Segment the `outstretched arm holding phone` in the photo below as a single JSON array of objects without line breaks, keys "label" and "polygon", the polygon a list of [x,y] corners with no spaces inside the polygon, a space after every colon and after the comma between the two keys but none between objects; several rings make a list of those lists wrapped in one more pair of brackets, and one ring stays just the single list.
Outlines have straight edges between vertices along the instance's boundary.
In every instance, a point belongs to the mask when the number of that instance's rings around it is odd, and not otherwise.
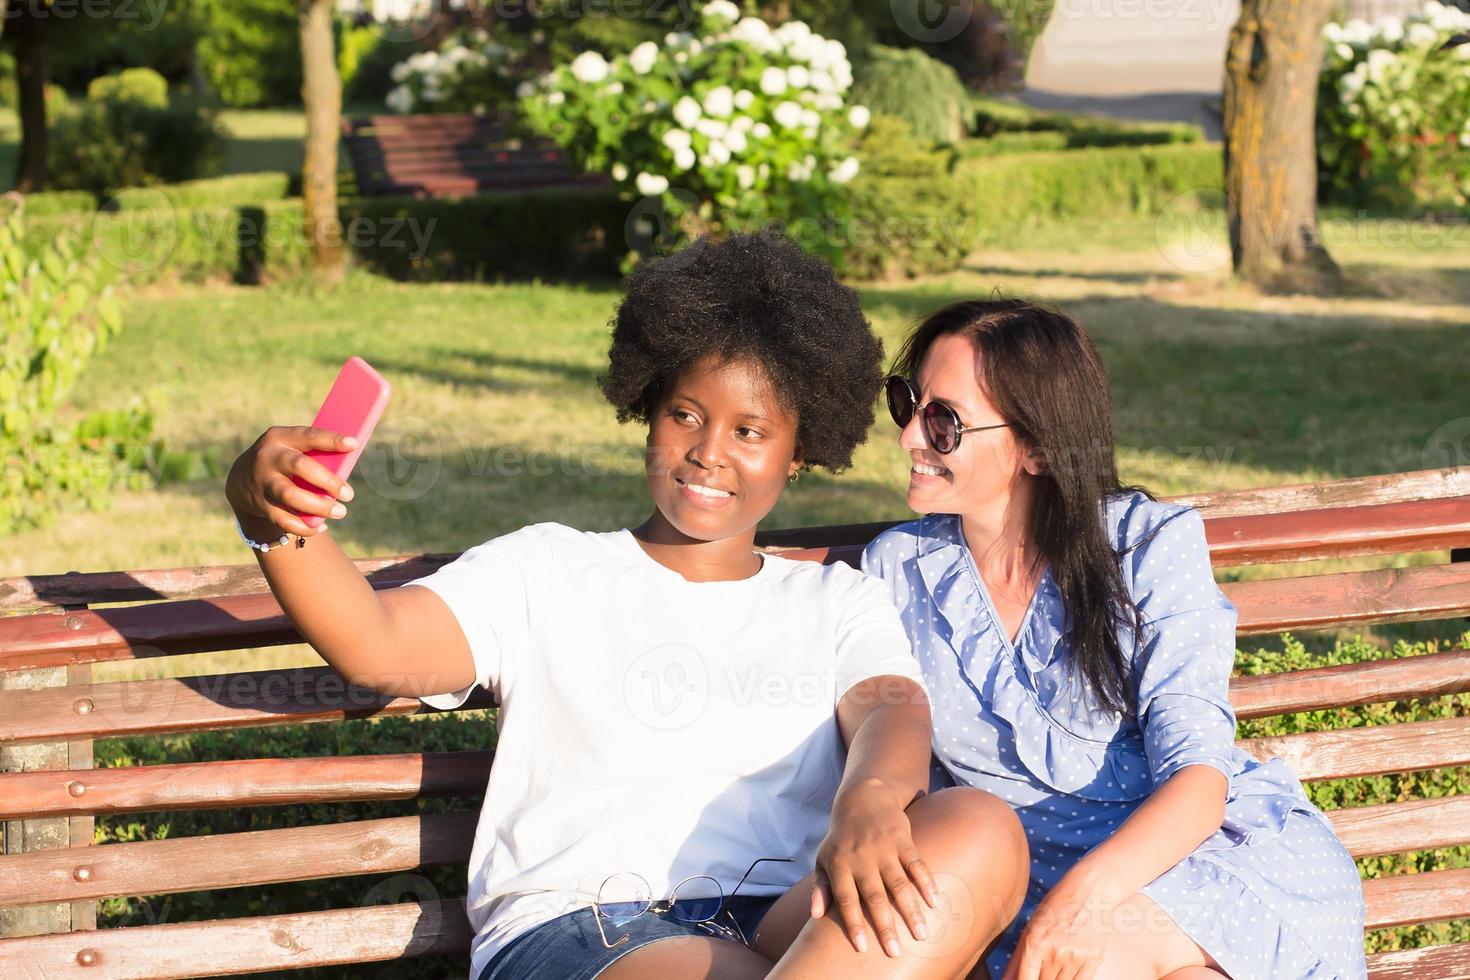
[{"label": "outstretched arm holding phone", "polygon": [[[312,449],[340,454],[354,448],[348,435],[310,426],[271,426],[235,461],[227,478],[226,495],[246,535],[256,541],[274,541],[286,532],[309,538],[304,547],[274,547],[268,552],[254,551],[267,582],[288,617],[317,652],[350,682],[367,685],[388,695],[416,697],[462,689],[474,681],[474,667],[467,640],[444,602],[426,589],[413,588],[376,591],[328,533],[326,519],[342,519],[353,496],[349,484],[306,453]],[[326,496],[300,488],[291,478],[298,477],[330,494]],[[325,518],[315,529],[302,519],[301,513]]]}]

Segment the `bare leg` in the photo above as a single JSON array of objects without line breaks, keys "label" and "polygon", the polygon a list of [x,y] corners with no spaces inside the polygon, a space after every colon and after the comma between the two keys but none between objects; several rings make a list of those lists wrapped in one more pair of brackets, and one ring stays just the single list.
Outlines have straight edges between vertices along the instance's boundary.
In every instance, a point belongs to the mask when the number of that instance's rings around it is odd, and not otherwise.
[{"label": "bare leg", "polygon": [[1103,958],[1092,980],[1228,980],[1228,976],[1215,960],[1181,929],[1170,915],[1144,894],[1136,893],[1114,910],[1111,933]]},{"label": "bare leg", "polygon": [[941,900],[936,909],[925,908],[929,939],[916,941],[901,922],[898,929],[903,955],[889,958],[875,941],[864,954],[857,952],[832,914],[812,920],[809,910],[813,875],[806,878],[776,902],[762,922],[754,945],[757,951],[778,962],[768,976],[773,980],[827,976],[849,980],[963,977],[1020,910],[1028,883],[1029,853],[1024,831],[1011,808],[995,796],[972,788],[950,788],[921,798],[908,808],[914,841],[940,886]]},{"label": "bare leg", "polygon": [[769,960],[737,943],[722,939],[690,936],[662,940],[640,948],[621,957],[598,975],[598,980],[647,980],[650,976],[671,980],[762,980],[773,966]]}]

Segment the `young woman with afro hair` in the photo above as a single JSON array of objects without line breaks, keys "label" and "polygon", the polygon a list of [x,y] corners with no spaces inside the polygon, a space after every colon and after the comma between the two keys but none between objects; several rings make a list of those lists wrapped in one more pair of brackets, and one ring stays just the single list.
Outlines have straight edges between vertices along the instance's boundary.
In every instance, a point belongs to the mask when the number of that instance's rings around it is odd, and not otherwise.
[{"label": "young woman with afro hair", "polygon": [[[472,980],[627,980],[631,978],[954,978],[971,971],[1020,908],[1027,882],[1026,838],[1015,815],[996,795],[963,786],[929,793],[931,727],[928,700],[908,637],[882,582],[851,569],[755,552],[754,530],[803,467],[845,468],[872,424],[883,353],[852,290],[788,239],[769,232],[701,242],[633,273],[612,322],[610,362],[601,387],[622,421],[645,424],[649,517],[636,527],[597,533],[545,522],[489,539],[430,574],[397,588],[372,592],[327,538],[298,585],[285,586],[291,562],[312,550],[276,549],[259,557],[284,609],[339,671],[369,659],[352,644],[371,645],[381,687],[445,710],[463,704],[477,685],[494,692],[499,704],[497,746],[468,866]],[[277,499],[231,491],[240,513],[313,537],[287,507],[336,518],[332,503],[285,486]],[[309,621],[336,601],[334,622],[370,623],[387,638],[313,635]],[[336,487],[303,456],[294,471],[324,487]]]}]

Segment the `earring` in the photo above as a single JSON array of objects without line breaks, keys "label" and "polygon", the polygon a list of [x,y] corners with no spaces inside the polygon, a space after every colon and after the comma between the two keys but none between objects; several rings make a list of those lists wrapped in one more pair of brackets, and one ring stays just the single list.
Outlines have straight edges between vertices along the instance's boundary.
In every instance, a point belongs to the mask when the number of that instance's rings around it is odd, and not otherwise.
[{"label": "earring", "polygon": [[792,473],[788,479],[788,483],[796,483],[799,479],[800,473],[799,469]]}]

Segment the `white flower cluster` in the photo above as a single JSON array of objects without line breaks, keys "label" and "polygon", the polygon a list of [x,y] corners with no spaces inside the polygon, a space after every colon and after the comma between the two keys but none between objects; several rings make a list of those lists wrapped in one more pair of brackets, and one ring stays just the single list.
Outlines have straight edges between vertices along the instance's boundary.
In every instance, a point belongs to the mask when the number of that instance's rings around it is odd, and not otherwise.
[{"label": "white flower cluster", "polygon": [[[1429,54],[1439,54],[1440,47],[1455,33],[1470,30],[1470,14],[1434,0],[1427,0],[1421,11],[1405,19],[1384,17],[1373,23],[1354,18],[1343,24],[1328,23],[1323,34],[1326,45],[1324,71],[1337,77],[1338,98],[1344,106],[1361,113],[1361,96],[1366,87],[1375,86],[1381,89],[1411,88],[1420,62]],[[1470,45],[1463,45],[1441,55],[1470,61]]]},{"label": "white flower cluster", "polygon": [[1337,106],[1318,105],[1330,125],[1340,115],[1374,131],[1403,134],[1458,135],[1460,146],[1470,147],[1470,44],[1444,50],[1444,43],[1457,33],[1470,31],[1470,13],[1434,0],[1427,0],[1422,9],[1402,19],[1385,17],[1372,23],[1356,18],[1341,24],[1329,23],[1324,29],[1323,79],[1326,98],[1335,93]]},{"label": "white flower cluster", "polygon": [[[385,99],[387,107],[399,113],[427,110],[461,108],[484,112],[484,84],[486,78],[508,76],[515,60],[509,48],[491,41],[489,33],[483,29],[475,29],[447,38],[438,49],[418,52],[392,67],[390,76],[396,84]],[[469,104],[461,105],[468,98]]]},{"label": "white flower cluster", "polygon": [[793,20],[773,29],[758,17],[744,16],[731,0],[710,0],[699,11],[698,34],[680,30],[666,35],[661,45],[649,40],[611,61],[589,51],[520,92],[528,113],[542,125],[576,129],[590,102],[615,94],[620,100],[596,110],[597,119],[624,118],[629,130],[614,141],[600,134],[602,158],[590,162],[607,166],[613,178],[645,195],[661,194],[673,184],[702,189],[730,205],[732,190],[766,190],[773,181],[848,183],[858,174],[859,161],[846,150],[854,131],[868,126],[871,116],[866,106],[846,104],[853,73],[843,43],[815,34],[807,24]]}]

